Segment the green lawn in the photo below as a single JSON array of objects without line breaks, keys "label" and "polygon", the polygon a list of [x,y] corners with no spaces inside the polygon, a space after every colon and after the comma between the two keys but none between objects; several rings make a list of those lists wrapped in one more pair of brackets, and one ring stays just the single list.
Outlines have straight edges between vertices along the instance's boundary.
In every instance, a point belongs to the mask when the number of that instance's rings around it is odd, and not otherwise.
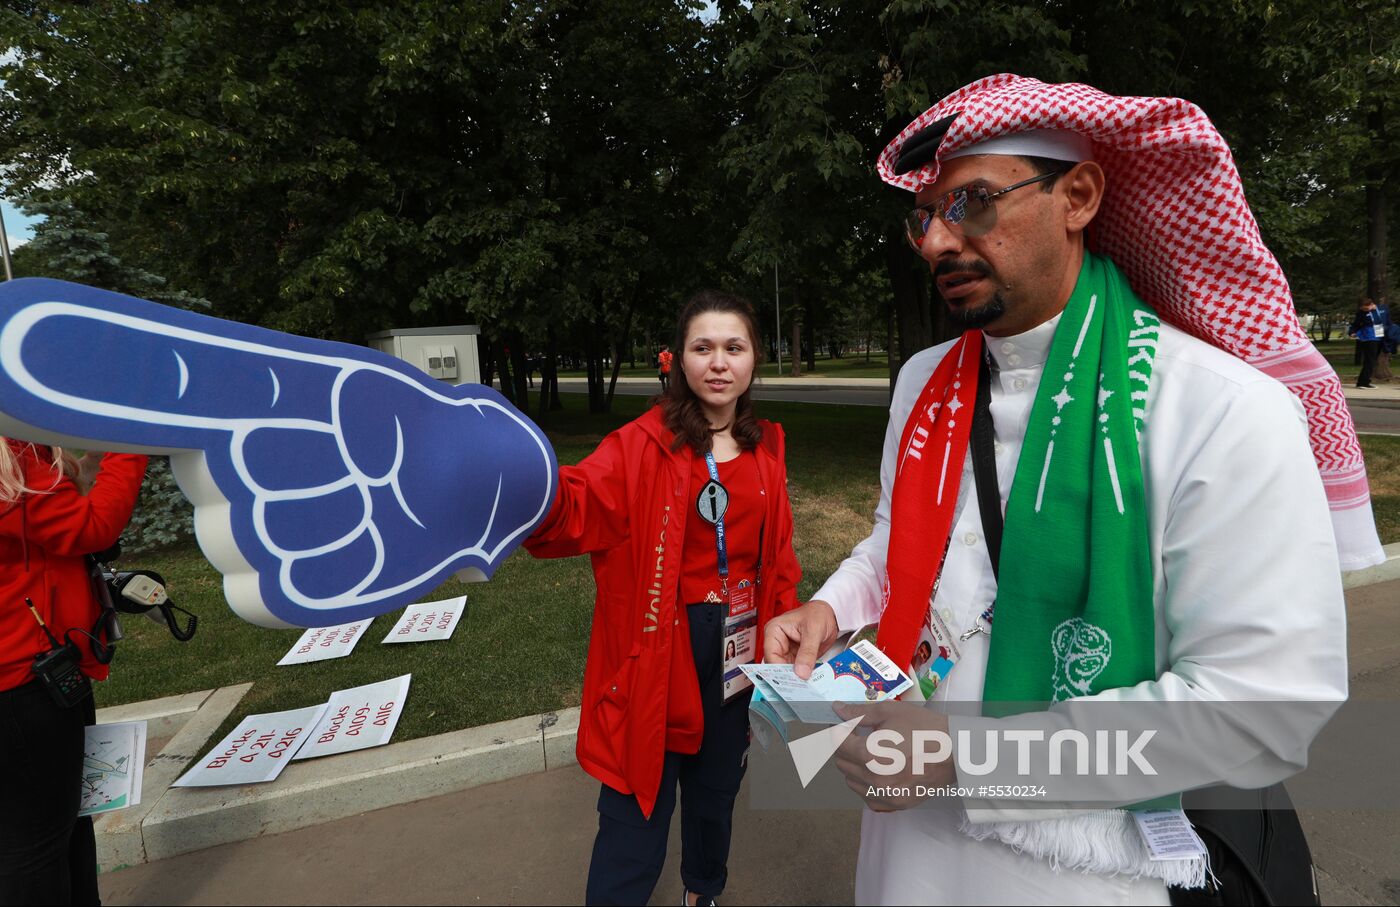
[{"label": "green lawn", "polygon": [[[129,559],[125,566],[151,568],[163,572],[175,601],[200,616],[198,634],[183,645],[148,621],[129,617],[112,679],[99,685],[98,704],[111,705],[248,681],[256,684],[219,733],[225,733],[246,714],[300,707],[324,701],[332,691],[412,672],[414,685],[395,738],[408,739],[579,704],[594,588],[587,558],[540,562],[519,551],[506,561],[490,583],[466,585],[449,581],[427,600],[468,594],[469,610],[450,642],[381,646],[398,613],[378,617],[351,657],[307,665],[275,666],[301,632],[264,630],[238,619],[223,602],[220,579],[195,548],[190,546]],[[878,470],[885,419],[882,408],[764,402],[759,414],[781,422],[786,430],[797,548],[806,576],[798,592],[807,598],[867,532],[878,493]],[[582,395],[564,395],[566,409],[544,420],[562,463],[575,462],[591,451],[604,434],[641,413],[645,398],[617,396],[613,415],[589,416]],[[1362,441],[1371,475],[1377,521],[1384,542],[1400,541],[1400,438],[1365,436]]]},{"label": "green lawn", "polygon": [[1373,507],[1378,531],[1383,543],[1400,542],[1400,437],[1373,435],[1365,435],[1360,438],[1371,488]]}]

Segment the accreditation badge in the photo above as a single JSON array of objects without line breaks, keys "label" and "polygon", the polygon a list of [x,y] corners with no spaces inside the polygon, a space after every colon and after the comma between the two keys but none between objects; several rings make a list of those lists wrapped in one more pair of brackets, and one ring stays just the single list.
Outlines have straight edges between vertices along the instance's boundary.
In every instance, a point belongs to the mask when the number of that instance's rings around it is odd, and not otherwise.
[{"label": "accreditation badge", "polygon": [[757,616],[755,586],[750,580],[743,580],[730,590],[722,647],[723,693],[725,703],[729,701],[750,688],[753,682],[742,671],[742,666],[754,663],[757,659]]},{"label": "accreditation badge", "polygon": [[947,678],[961,654],[958,637],[950,631],[945,614],[931,606],[925,626],[912,660],[911,667],[923,699],[931,699],[938,688]]}]

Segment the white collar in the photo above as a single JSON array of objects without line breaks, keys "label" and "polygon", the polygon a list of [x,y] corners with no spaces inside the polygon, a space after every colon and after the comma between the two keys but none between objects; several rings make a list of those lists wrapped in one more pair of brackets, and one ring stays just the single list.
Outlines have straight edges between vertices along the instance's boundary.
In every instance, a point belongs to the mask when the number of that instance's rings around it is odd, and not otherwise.
[{"label": "white collar", "polygon": [[995,366],[1000,370],[1043,366],[1047,360],[1050,347],[1063,311],[1049,320],[1021,334],[999,337],[985,335],[985,341]]}]

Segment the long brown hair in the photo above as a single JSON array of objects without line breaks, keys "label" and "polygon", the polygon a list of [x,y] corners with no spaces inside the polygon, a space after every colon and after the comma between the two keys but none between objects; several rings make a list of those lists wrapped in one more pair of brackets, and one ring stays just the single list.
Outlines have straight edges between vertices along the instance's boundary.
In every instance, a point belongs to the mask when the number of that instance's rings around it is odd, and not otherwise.
[{"label": "long brown hair", "polygon": [[694,318],[707,312],[738,315],[746,324],[754,356],[754,369],[749,386],[737,400],[731,434],[742,450],[752,450],[761,441],[762,431],[753,414],[751,399],[752,383],[763,360],[763,342],[756,315],[751,304],[742,297],[708,288],[697,293],[687,301],[678,318],[674,346],[676,362],[667,390],[653,399],[661,406],[664,424],[676,436],[671,449],[678,450],[687,443],[700,455],[711,450],[714,431],[705,416],[699,399],[687,382],[682,370],[689,327]]}]

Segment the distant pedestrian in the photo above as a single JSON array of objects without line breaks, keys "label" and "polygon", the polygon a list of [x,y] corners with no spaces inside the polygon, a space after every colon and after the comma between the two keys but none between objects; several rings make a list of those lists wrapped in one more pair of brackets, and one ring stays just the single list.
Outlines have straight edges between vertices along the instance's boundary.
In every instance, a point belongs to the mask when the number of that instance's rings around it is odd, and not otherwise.
[{"label": "distant pedestrian", "polygon": [[1393,378],[1389,364],[1392,354],[1396,352],[1397,340],[1400,340],[1400,328],[1392,320],[1387,305],[1378,304],[1376,310],[1376,331],[1379,344],[1377,352],[1377,362],[1373,380],[1389,383]]},{"label": "distant pedestrian", "polygon": [[1374,388],[1372,381],[1376,369],[1383,333],[1377,307],[1373,300],[1366,298],[1362,302],[1355,317],[1348,330],[1348,334],[1357,340],[1361,354],[1361,368],[1356,385],[1357,388]]},{"label": "distant pedestrian", "polygon": [[669,349],[668,345],[663,344],[657,358],[658,366],[658,375],[662,391],[664,394],[668,388],[673,356]]}]

